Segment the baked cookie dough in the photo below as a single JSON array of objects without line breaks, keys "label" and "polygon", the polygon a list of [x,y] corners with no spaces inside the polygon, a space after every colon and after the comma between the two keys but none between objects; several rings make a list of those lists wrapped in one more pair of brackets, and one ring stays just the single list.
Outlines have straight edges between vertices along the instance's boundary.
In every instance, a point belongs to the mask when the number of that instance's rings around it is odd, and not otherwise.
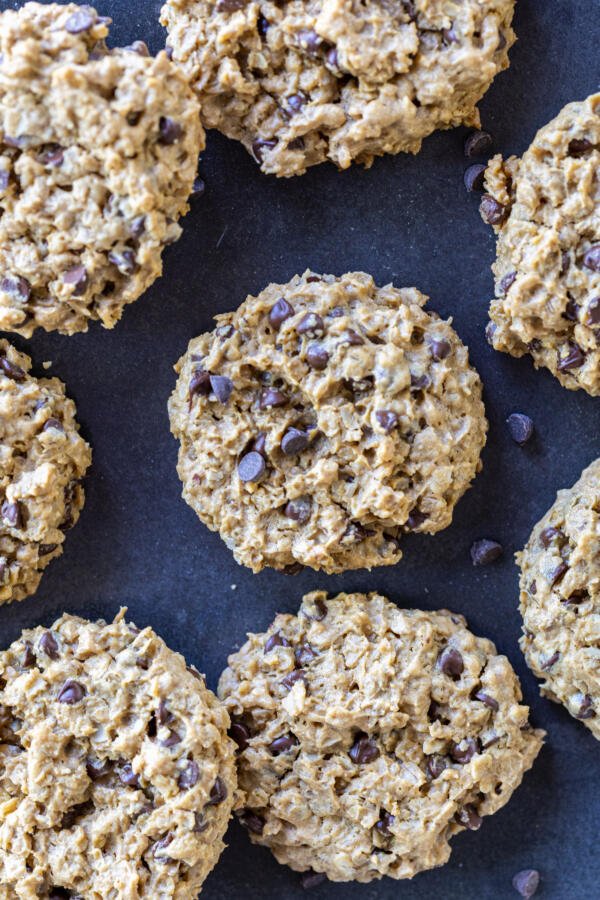
[{"label": "baked cookie dough", "polygon": [[541,688],[542,694],[564,705],[572,716],[580,720],[600,739],[600,653],[599,642],[600,604],[600,458],[583,472],[579,481],[571,489],[559,491],[555,503],[535,527],[525,549],[517,558],[521,570],[520,589],[520,607],[524,625],[524,634],[520,642],[528,664],[536,676],[543,680]]},{"label": "baked cookie dough", "polygon": [[0,604],[23,599],[36,591],[44,569],[52,559],[62,554],[66,531],[76,523],[84,503],[84,491],[81,481],[91,461],[91,448],[80,435],[73,401],[66,397],[64,384],[57,378],[36,378],[29,374],[31,359],[0,338]]},{"label": "baked cookie dough", "polygon": [[109,51],[104,44],[110,20],[99,16],[90,6],[27,3],[18,11],[6,10],[0,17],[0,329],[30,337],[36,327],[68,334],[87,330],[89,320],[100,320],[105,327],[114,327],[125,305],[136,299],[162,272],[162,247],[178,239],[181,230],[176,220],[185,213],[204,139],[197,102],[182,73],[163,53],[152,59],[143,43]]},{"label": "baked cookie dough", "polygon": [[491,302],[488,338],[493,347],[517,357],[530,354],[536,367],[546,367],[568,390],[582,389],[595,396],[600,395],[600,172],[600,96],[599,92],[584,101],[568,104],[552,122],[540,130],[522,159],[493,157],[486,172],[487,195],[482,200],[482,215],[498,234],[497,259],[493,267],[496,283],[496,299]]},{"label": "baked cookie dough", "polygon": [[201,101],[203,124],[243,143],[265,172],[283,176],[302,174],[309,167],[329,159],[344,170],[354,161],[370,166],[374,158],[385,153],[418,152],[423,139],[436,129],[479,124],[477,105],[498,72],[508,67],[508,51],[515,38],[511,25],[515,0],[454,0],[442,3],[429,0],[402,0],[390,3],[326,0],[166,0],[160,20],[168,29],[173,58],[182,65]]},{"label": "baked cookie dough", "polygon": [[219,693],[232,717],[232,733],[238,744],[238,775],[246,800],[240,818],[254,842],[270,847],[278,861],[300,871],[311,869],[335,881],[370,881],[386,875],[404,879],[449,860],[451,836],[465,829],[478,830],[484,817],[505,805],[542,747],[543,732],[531,729],[517,678],[507,658],[498,654],[491,641],[471,635],[463,617],[443,611],[400,610],[380,595],[341,594],[332,600],[321,590],[305,596],[298,616],[279,615],[265,634],[251,635],[239,652],[231,656],[219,684]]},{"label": "baked cookie dough", "polygon": [[194,900],[224,847],[222,840],[235,799],[236,780],[233,744],[227,737],[228,715],[213,693],[206,689],[203,678],[149,628],[141,631],[124,621],[124,610],[113,623],[91,622],[65,615],[50,628],[27,631],[0,656],[0,896],[6,899],[73,896],[97,900],[124,898],[171,898]]},{"label": "baked cookie dough", "polygon": [[330,573],[397,562],[401,557],[399,540],[404,531],[437,532],[450,524],[454,507],[478,471],[487,428],[478,374],[469,366],[468,352],[448,322],[423,310],[427,299],[415,289],[378,288],[367,273],[351,273],[338,277],[307,272],[284,285],[272,284],[256,297],[249,296],[237,311],[216,316],[216,329],[193,340],[175,368],[180,376],[170,402],[171,431],[181,442],[178,466],[184,497],[208,527],[218,531],[239,562],[257,571],[267,566],[285,570],[302,565]]}]

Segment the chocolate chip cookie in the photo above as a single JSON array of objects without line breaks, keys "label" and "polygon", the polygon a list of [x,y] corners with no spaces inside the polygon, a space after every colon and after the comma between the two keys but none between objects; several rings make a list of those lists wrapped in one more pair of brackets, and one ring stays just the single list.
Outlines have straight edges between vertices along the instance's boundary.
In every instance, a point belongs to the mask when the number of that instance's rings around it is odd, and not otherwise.
[{"label": "chocolate chip cookie", "polygon": [[600,739],[600,652],[598,648],[600,615],[600,459],[591,464],[572,488],[558,492],[555,503],[535,527],[523,552],[517,556],[521,570],[520,589],[520,606],[524,624],[524,633],[520,643],[528,664],[536,676],[543,680],[541,690],[544,695],[566,707],[570,714],[588,726],[596,738]]},{"label": "chocolate chip cookie", "polygon": [[104,42],[110,21],[88,6],[28,3],[18,11],[6,10],[0,17],[0,329],[30,337],[36,327],[68,334],[87,330],[89,320],[100,320],[105,327],[115,326],[125,305],[133,301],[162,273],[162,248],[180,237],[178,219],[186,210],[204,137],[198,116],[198,104],[181,71],[162,53],[151,59],[143,42],[109,52]]},{"label": "chocolate chip cookie", "polygon": [[201,885],[219,857],[236,790],[233,743],[227,738],[228,715],[196,671],[186,667],[183,657],[169,649],[150,627],[140,630],[124,621],[124,610],[112,624],[64,616],[48,630],[40,627],[26,632],[0,655],[0,895],[4,897],[169,898],[196,899]]},{"label": "chocolate chip cookie", "polygon": [[160,20],[168,29],[173,58],[182,65],[201,101],[204,124],[242,142],[265,172],[288,177],[329,159],[344,170],[354,161],[367,165],[384,153],[419,152],[422,140],[436,129],[479,124],[477,104],[498,72],[508,67],[508,51],[514,40],[511,24],[515,0],[465,0],[461,2],[433,3],[429,0],[405,0],[389,3],[340,0],[166,0]]},{"label": "chocolate chip cookie", "polygon": [[449,323],[423,309],[427,299],[415,289],[378,288],[367,273],[351,273],[338,277],[307,272],[284,285],[272,284],[256,297],[249,296],[237,311],[216,317],[216,329],[193,340],[175,369],[180,375],[170,402],[171,430],[181,442],[178,467],[184,497],[208,527],[219,532],[239,562],[257,571],[268,565],[281,570],[303,565],[331,573],[394,563],[401,559],[400,538],[407,531],[434,533],[450,524],[454,507],[478,471],[487,428],[478,374],[469,366],[468,353]]},{"label": "chocolate chip cookie", "polygon": [[496,298],[491,304],[487,337],[494,348],[518,357],[530,354],[536,367],[546,367],[568,390],[582,389],[595,396],[600,395],[600,179],[600,93],[567,105],[552,122],[540,130],[522,159],[494,157],[486,172],[487,193],[481,202],[483,220],[493,225],[498,235],[497,259],[493,267],[496,280]]},{"label": "chocolate chip cookie", "polygon": [[252,634],[240,651],[232,656],[219,684],[219,693],[232,717],[232,734],[238,745],[238,773],[246,804],[239,817],[254,842],[270,847],[278,861],[300,871],[311,869],[335,881],[369,881],[386,876],[405,878],[449,860],[449,838],[465,829],[478,830],[484,816],[494,813],[508,801],[542,746],[543,732],[531,729],[517,678],[507,658],[498,654],[491,641],[473,636],[462,617],[445,611],[401,610],[380,595],[341,594],[332,600],[319,590],[305,597],[297,616],[279,615],[265,634]]},{"label": "chocolate chip cookie", "polygon": [[81,481],[91,461],[91,449],[79,433],[74,403],[66,397],[64,384],[56,378],[36,378],[30,374],[31,359],[0,338],[0,604],[23,599],[36,591],[44,569],[53,558],[62,554],[66,531],[76,523],[84,503],[84,492]]}]

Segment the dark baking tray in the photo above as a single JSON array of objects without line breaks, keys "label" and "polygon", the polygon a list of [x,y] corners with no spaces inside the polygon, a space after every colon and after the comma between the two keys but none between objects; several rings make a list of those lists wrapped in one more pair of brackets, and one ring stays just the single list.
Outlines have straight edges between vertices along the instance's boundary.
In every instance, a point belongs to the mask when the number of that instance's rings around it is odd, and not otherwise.
[{"label": "dark baking tray", "polygon": [[[540,869],[543,898],[583,900],[599,896],[600,860],[598,853],[600,747],[588,730],[559,707],[541,698],[520,654],[517,571],[512,557],[560,488],[573,484],[583,467],[600,454],[600,399],[566,391],[548,374],[490,349],[484,340],[487,304],[492,292],[493,235],[477,215],[478,198],[463,189],[462,129],[429,137],[419,155],[380,159],[367,171],[357,167],[341,174],[327,164],[289,181],[263,176],[242,147],[212,133],[200,167],[208,187],[186,218],[183,239],[166,251],[164,277],[108,332],[94,324],[88,334],[71,337],[41,334],[13,343],[32,354],[39,374],[43,360],[53,360],[52,372],[65,381],[94,454],[83,515],[67,539],[65,555],[50,565],[35,598],[0,609],[1,646],[6,646],[26,627],[51,622],[63,612],[110,619],[124,603],[138,625],[149,624],[206,675],[213,689],[229,653],[243,641],[247,630],[263,630],[278,611],[296,611],[301,595],[310,589],[380,591],[402,606],[449,607],[465,614],[475,633],[490,636],[518,669],[534,723],[548,730],[548,744],[510,803],[475,832],[457,835],[449,864],[403,883],[386,880],[368,885],[322,885],[312,891],[317,897],[367,900],[446,898],[481,900],[516,897],[510,878],[523,867]],[[269,571],[256,576],[238,566],[220,539],[203,527],[181,498],[175,466],[177,447],[169,432],[166,402],[175,382],[172,367],[192,336],[210,328],[213,314],[232,308],[271,281],[285,281],[305,268],[340,274],[351,269],[369,270],[380,284],[416,285],[431,297],[431,308],[452,319],[483,379],[490,430],[482,474],[458,506],[453,525],[435,537],[415,536],[405,541],[405,558],[398,566],[329,577],[308,570],[293,578]],[[511,54],[511,68],[498,78],[481,105],[483,121],[503,154],[523,152],[538,128],[553,117],[563,105],[599,89],[600,0],[518,0],[515,24],[519,39]],[[304,897],[298,875],[278,865],[267,850],[253,846],[235,822],[228,833],[229,846],[203,889],[205,900],[258,896],[265,899]],[[98,10],[114,18],[113,45],[144,38],[155,52],[164,44],[157,0],[97,0]],[[505,546],[504,559],[488,568],[473,568],[468,554],[473,539],[493,537]],[[536,441],[522,450],[511,441],[504,420],[513,411],[527,412],[536,422]],[[21,4],[0,1],[1,10]]]}]

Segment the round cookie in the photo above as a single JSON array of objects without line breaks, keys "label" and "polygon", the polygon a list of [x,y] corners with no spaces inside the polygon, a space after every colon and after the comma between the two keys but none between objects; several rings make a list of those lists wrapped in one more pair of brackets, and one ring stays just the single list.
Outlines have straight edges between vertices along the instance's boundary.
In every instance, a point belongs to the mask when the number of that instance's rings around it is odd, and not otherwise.
[{"label": "round cookie", "polygon": [[516,556],[521,569],[520,588],[520,607],[525,629],[520,643],[528,664],[536,676],[544,681],[540,692],[551,699],[564,705],[572,716],[580,720],[600,739],[600,652],[598,648],[598,624],[600,620],[600,458],[585,470],[577,483],[571,489],[559,491],[555,503],[535,527],[523,552]]},{"label": "round cookie", "polygon": [[600,178],[600,92],[581,102],[568,104],[553,121],[540,130],[522,159],[494,157],[486,172],[487,195],[482,200],[481,210],[484,220],[493,225],[498,235],[497,259],[493,267],[496,281],[496,299],[492,301],[487,336],[494,348],[518,357],[530,354],[536,367],[545,367],[569,390],[582,389],[595,396],[600,395]]},{"label": "round cookie", "polygon": [[160,20],[167,27],[174,60],[181,64],[200,98],[204,125],[242,142],[265,172],[285,177],[306,172],[306,168],[329,159],[344,170],[354,161],[370,166],[374,158],[385,153],[418,152],[423,139],[436,129],[479,124],[477,105],[498,72],[508,67],[508,51],[515,38],[511,25],[515,0],[465,0],[449,3],[414,0],[390,3],[364,3],[348,0],[166,0]]},{"label": "round cookie", "polygon": [[105,898],[122,897],[195,899],[204,880],[218,860],[236,792],[235,762],[232,742],[227,738],[228,715],[213,693],[206,689],[203,678],[149,628],[141,631],[124,621],[124,609],[112,624],[64,616],[49,629],[27,631],[0,656],[0,895],[8,897],[73,896]]},{"label": "round cookie", "polygon": [[23,599],[36,591],[43,571],[50,561],[62,553],[65,532],[77,522],[84,503],[84,492],[81,481],[91,461],[91,448],[80,435],[73,401],[66,397],[64,384],[56,378],[36,378],[29,374],[31,359],[20,353],[5,340],[0,339],[0,604]]},{"label": "round cookie", "polygon": [[137,299],[162,272],[162,247],[176,240],[182,231],[176,221],[186,210],[205,136],[198,118],[198,104],[181,71],[162,53],[151,59],[143,42],[109,52],[104,43],[110,21],[88,6],[28,3],[18,11],[6,10],[0,17],[0,329],[30,337],[36,327],[65,334],[86,331],[90,320],[100,320],[105,327],[114,327],[125,305]]},{"label": "round cookie", "polygon": [[449,323],[423,309],[427,299],[415,289],[378,288],[367,273],[318,276],[307,271],[284,285],[272,284],[256,297],[250,296],[236,311],[218,316],[216,329],[193,340],[175,369],[180,375],[170,402],[171,431],[181,442],[178,466],[184,497],[208,527],[219,532],[239,562],[257,571],[267,565],[282,570],[303,565],[329,572],[396,563],[402,556],[398,540],[406,530],[433,533],[450,525],[454,506],[478,471],[487,428],[478,374],[469,366],[468,353]]},{"label": "round cookie", "polygon": [[232,733],[238,744],[238,776],[246,804],[239,817],[254,842],[270,847],[278,861],[300,871],[314,870],[334,881],[369,881],[383,877],[409,878],[420,871],[445,863],[450,855],[449,838],[465,829],[478,830],[484,817],[505,805],[542,747],[543,732],[530,729],[527,708],[521,704],[520,684],[506,657],[498,655],[491,641],[471,635],[463,618],[445,611],[401,610],[376,593],[341,595],[328,600],[324,591],[306,595],[297,616],[279,615],[265,634],[251,635],[239,652],[231,656],[218,689],[233,719]]}]

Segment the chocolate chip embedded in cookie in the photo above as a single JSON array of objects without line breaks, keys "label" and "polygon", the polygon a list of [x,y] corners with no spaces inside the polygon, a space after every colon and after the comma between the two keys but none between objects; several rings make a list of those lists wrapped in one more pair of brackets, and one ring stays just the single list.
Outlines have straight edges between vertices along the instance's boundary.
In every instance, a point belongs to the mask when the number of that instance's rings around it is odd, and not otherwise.
[{"label": "chocolate chip embedded in cookie", "polygon": [[27,631],[0,655],[0,891],[3,897],[46,896],[121,897],[194,899],[223,849],[223,838],[236,797],[234,746],[227,736],[229,716],[201,678],[149,628],[140,630],[124,621],[124,611],[110,624],[64,616],[48,629]]},{"label": "chocolate chip embedded in cookie", "polygon": [[399,538],[407,531],[434,533],[450,525],[454,507],[478,471],[487,428],[479,378],[469,364],[467,351],[449,324],[423,309],[427,299],[415,289],[378,288],[365,273],[350,273],[339,278],[306,273],[283,285],[271,284],[257,297],[248,297],[237,311],[216,317],[216,329],[193,340],[176,368],[180,376],[170,402],[171,429],[181,443],[178,467],[185,499],[210,528],[219,532],[239,562],[257,571],[268,565],[281,570],[299,564],[329,572],[396,563],[400,558]]},{"label": "chocolate chip embedded in cookie", "polygon": [[254,842],[269,847],[279,862],[298,870],[323,873],[333,881],[371,881],[385,875],[404,879],[449,860],[449,840],[457,831],[479,829],[483,819],[507,803],[541,748],[543,732],[531,729],[517,678],[506,657],[498,655],[491,641],[473,636],[462,617],[444,611],[401,610],[379,595],[342,594],[330,600],[323,591],[306,595],[297,616],[279,615],[265,634],[252,634],[221,676],[218,690],[237,728],[239,781],[246,803],[238,818]]},{"label": "chocolate chip embedded in cookie", "polygon": [[520,606],[524,624],[524,633],[520,643],[528,664],[536,676],[543,680],[541,690],[544,695],[564,705],[571,714],[588,726],[596,738],[600,739],[600,670],[598,662],[598,622],[600,615],[600,460],[596,460],[582,474],[578,482],[571,489],[559,491],[555,503],[535,527],[523,552],[516,556],[521,569],[520,589]]},{"label": "chocolate chip embedded in cookie", "polygon": [[162,247],[178,239],[181,230],[176,220],[185,213],[205,135],[199,121],[198,104],[181,71],[162,53],[153,59],[141,41],[128,48],[109,50],[104,43],[110,22],[89,6],[28,3],[18,11],[6,10],[0,17],[0,329],[30,337],[36,327],[68,334],[86,330],[91,319],[111,328],[120,318],[124,305],[133,301],[161,274]]},{"label": "chocolate chip embedded in cookie", "polygon": [[493,225],[498,235],[497,259],[493,267],[496,278],[496,299],[491,302],[488,338],[494,348],[518,357],[530,354],[536,367],[545,367],[566,387],[573,390],[580,388],[595,396],[600,395],[600,191],[598,180],[600,165],[600,93],[567,105],[553,121],[539,131],[522,159],[494,157],[486,171],[487,194],[482,201],[481,211],[484,220]]},{"label": "chocolate chip embedded in cookie", "polygon": [[80,435],[73,402],[65,396],[65,386],[56,378],[36,378],[30,374],[31,360],[4,340],[0,340],[0,604],[23,599],[36,591],[43,571],[50,561],[62,553],[65,532],[76,523],[84,503],[84,492],[81,481],[91,461],[91,449]]},{"label": "chocolate chip embedded in cookie", "polygon": [[242,142],[265,172],[288,177],[329,159],[344,170],[354,161],[370,165],[375,157],[386,153],[419,152],[422,140],[436,129],[479,124],[477,105],[498,72],[508,67],[508,52],[515,38],[511,25],[515,0],[463,0],[459,3],[433,3],[428,0],[386,3],[349,0],[262,0],[257,4],[244,0],[166,0],[160,20],[167,27],[174,60],[183,67],[200,99],[204,124]]}]

